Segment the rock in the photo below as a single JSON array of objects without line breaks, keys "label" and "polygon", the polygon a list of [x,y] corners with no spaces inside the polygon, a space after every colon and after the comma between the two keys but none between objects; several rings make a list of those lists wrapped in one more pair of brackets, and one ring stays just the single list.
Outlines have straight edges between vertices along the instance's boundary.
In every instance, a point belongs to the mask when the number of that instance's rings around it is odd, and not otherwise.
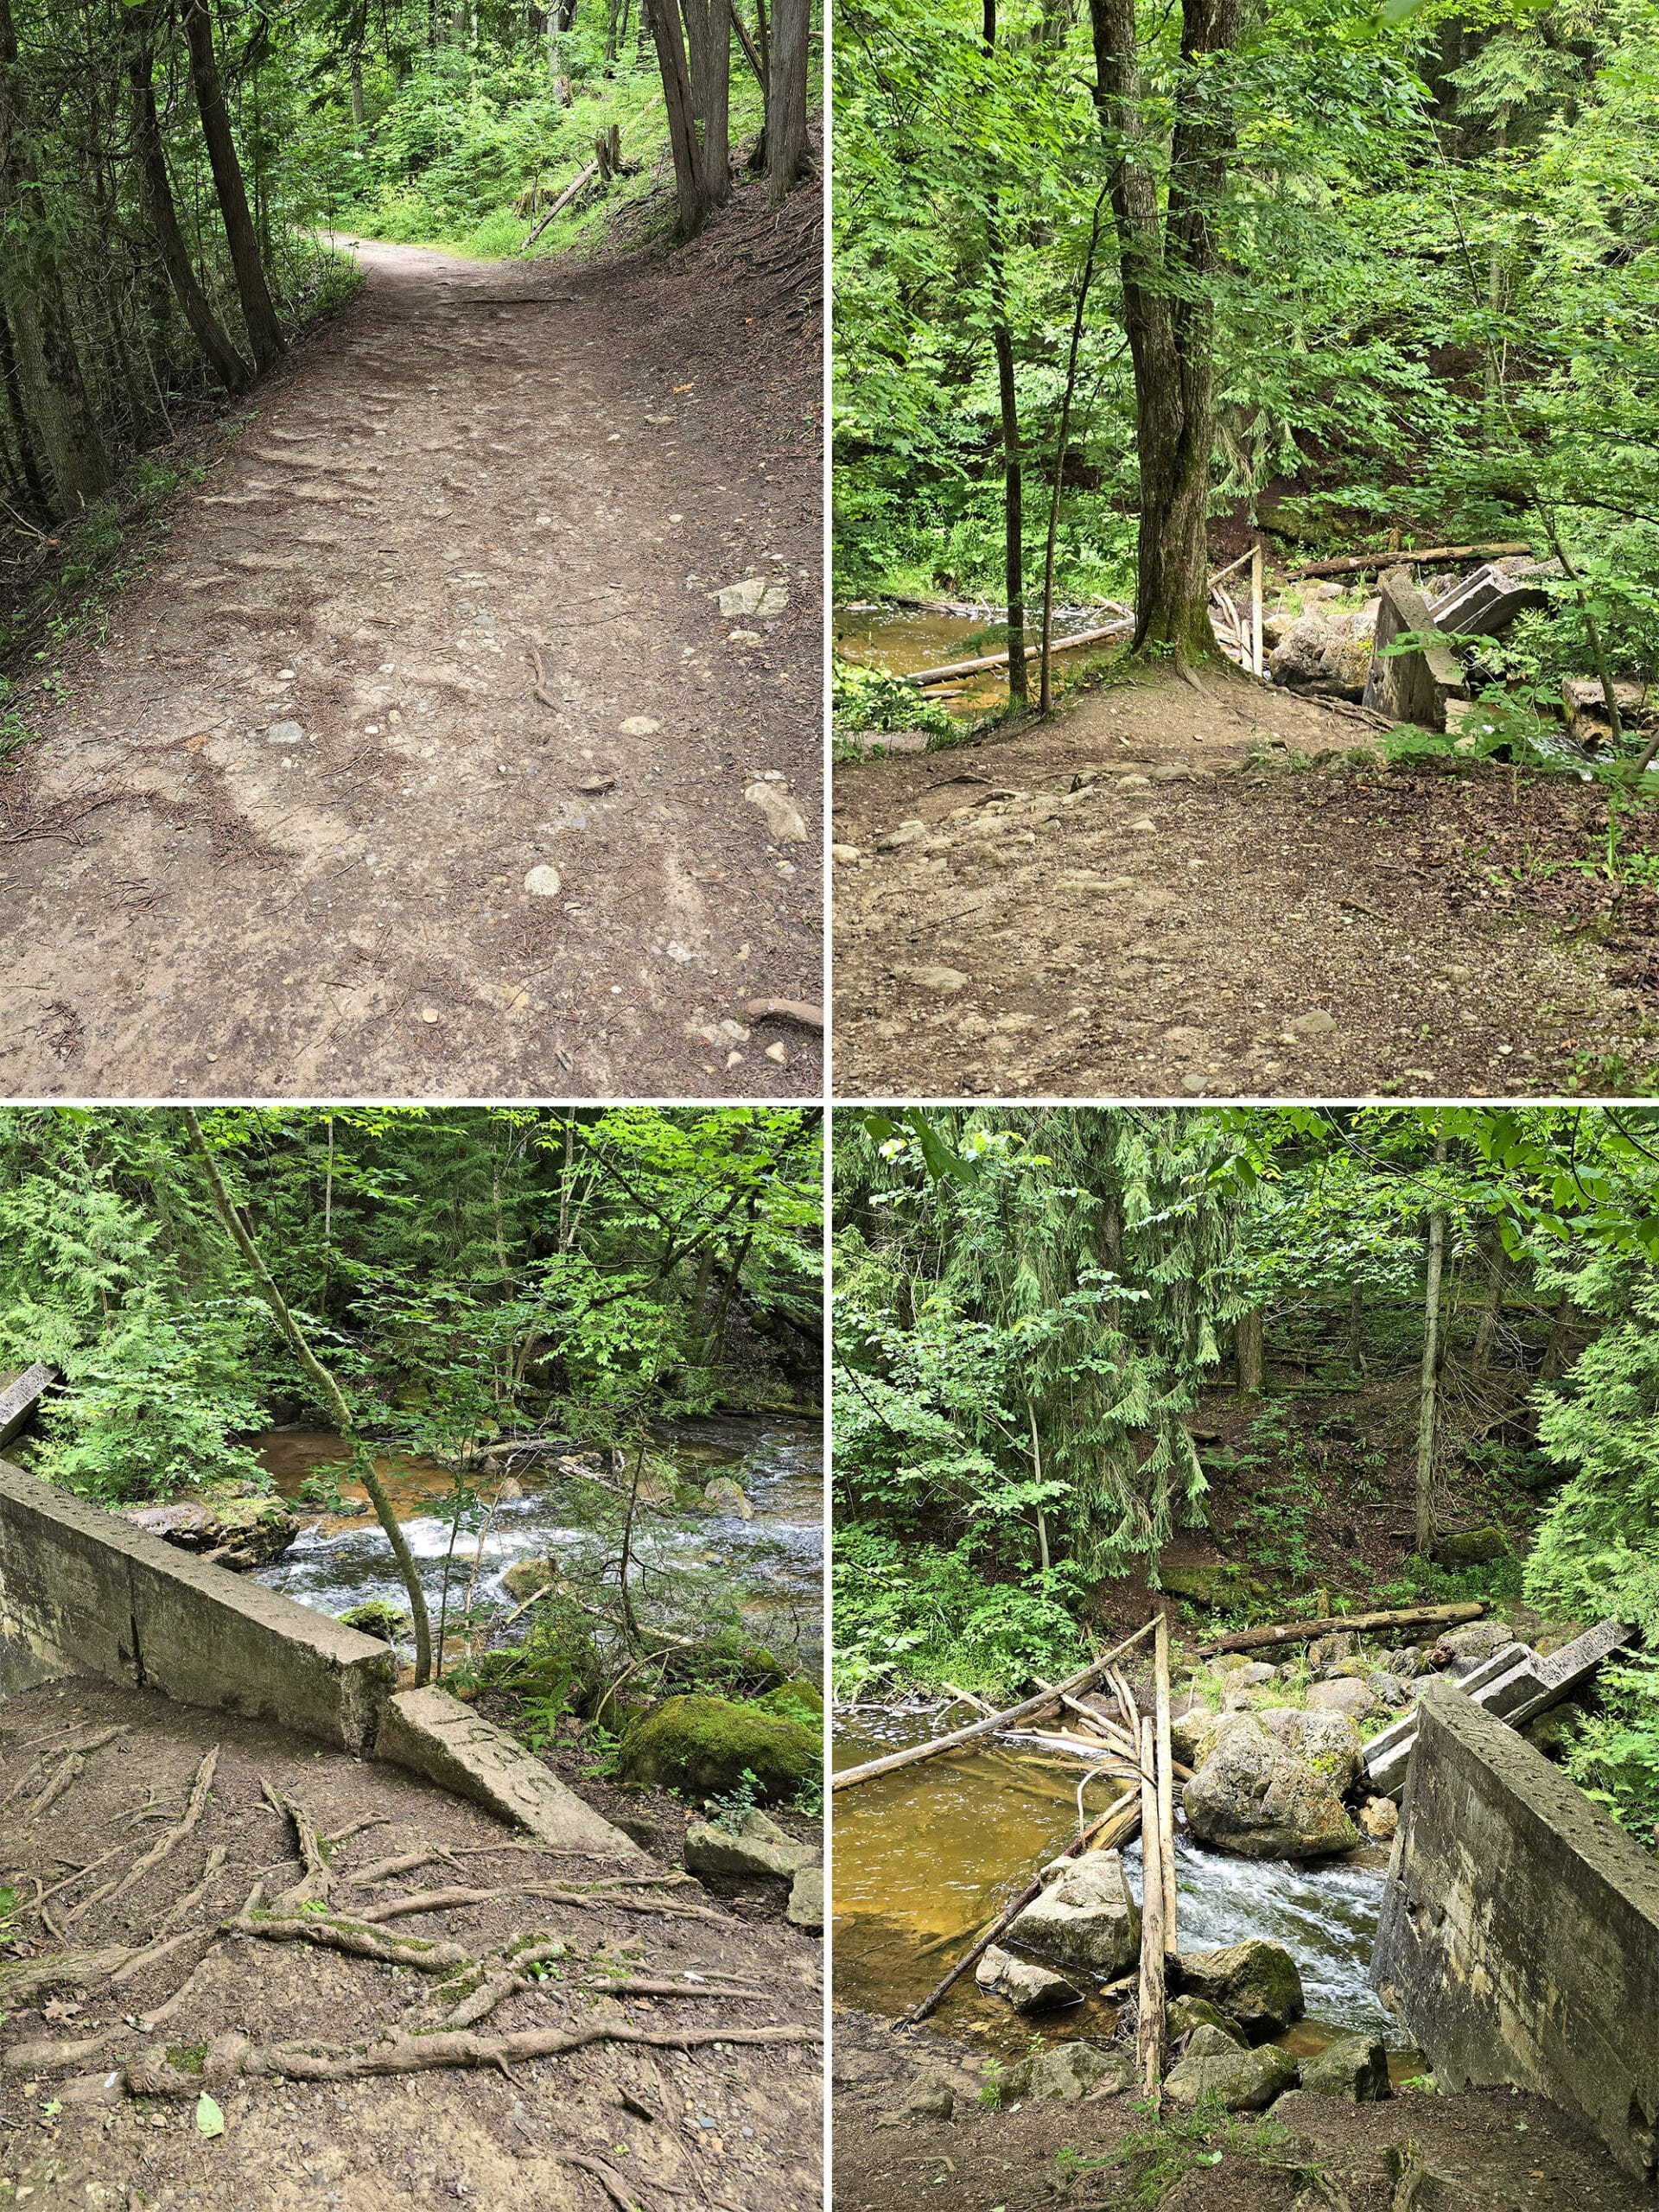
[{"label": "rock", "polygon": [[936,996],[950,996],[969,984],[969,978],[963,972],[946,966],[922,966],[896,969],[893,972],[899,981],[908,983],[913,988]]},{"label": "rock", "polygon": [[1383,1670],[1400,1679],[1408,1681],[1420,1676],[1426,1669],[1422,1652],[1414,1647],[1406,1646],[1381,1654],[1381,1665]]},{"label": "rock", "polygon": [[976,1967],[976,1979],[980,1987],[1006,1999],[1018,2012],[1027,2013],[1047,2011],[1083,2001],[1082,1993],[1058,1974],[1018,1958],[996,1945],[989,1946]]},{"label": "rock", "polygon": [[1335,1681],[1316,1683],[1306,1693],[1307,1709],[1337,1712],[1357,1722],[1374,1715],[1382,1709],[1378,1700],[1363,1681],[1347,1676]]},{"label": "rock", "polygon": [[822,1932],[824,1915],[824,1872],[822,1865],[811,1865],[801,1868],[796,1874],[786,1906],[786,1917],[790,1923],[810,1932]]},{"label": "rock", "polygon": [[1178,2107],[1193,2107],[1205,2094],[1214,2094],[1229,2112],[1262,2110],[1297,2081],[1297,2064],[1283,2049],[1269,2044],[1261,2048],[1215,2056],[1183,2057],[1172,2070],[1162,2085],[1165,2098]]},{"label": "rock", "polygon": [[1331,1783],[1289,1751],[1252,1718],[1242,1717],[1216,1738],[1183,1795],[1188,1826],[1200,1840],[1246,1857],[1298,1859],[1321,1856],[1354,1848],[1357,1836]]},{"label": "rock", "polygon": [[524,880],[524,892],[533,896],[551,897],[558,895],[562,887],[562,877],[558,868],[550,864],[541,864],[531,868]]},{"label": "rock", "polygon": [[1202,1999],[1239,2024],[1249,2034],[1264,2036],[1281,2032],[1305,2014],[1305,2000],[1299,1971],[1293,1957],[1283,1947],[1263,1939],[1247,1939],[1233,1945],[1209,1951],[1180,1954],[1176,1966],[1180,1995]]},{"label": "rock", "polygon": [[1142,816],[1131,820],[1126,826],[1128,832],[1138,834],[1155,834],[1157,828],[1155,821],[1150,817]]},{"label": "rock", "polygon": [[907,2115],[949,2120],[952,2116],[955,2104],[955,2087],[944,2074],[936,2071],[923,2074],[913,2082],[905,2099],[902,2109]]},{"label": "rock", "polygon": [[1411,1694],[1408,1683],[1396,1675],[1379,1670],[1363,1676],[1365,1685],[1382,1705],[1392,1710],[1397,1710],[1409,1701]]},{"label": "rock", "polygon": [[1255,1688],[1278,1678],[1278,1669],[1273,1665],[1260,1662],[1248,1662],[1232,1672],[1229,1688]]},{"label": "rock", "polygon": [[1336,1022],[1329,1013],[1321,1009],[1313,1009],[1294,1019],[1288,1025],[1291,1031],[1298,1036],[1310,1038],[1329,1035],[1336,1030]]},{"label": "rock", "polygon": [[1398,1824],[1398,1809],[1393,1801],[1386,1797],[1373,1796],[1365,1801],[1357,1815],[1357,1825],[1365,1838],[1376,1842],[1391,1842],[1396,1832]]},{"label": "rock", "polygon": [[1023,2094],[1032,2101],[1079,2101],[1086,2096],[1114,2095],[1135,2087],[1138,2077],[1132,2057],[1122,2051],[1103,2051],[1081,2040],[1051,2044],[1032,2057]]},{"label": "rock", "polygon": [[816,1721],[821,1723],[824,1709],[823,1693],[819,1684],[803,1675],[790,1679],[769,1690],[754,1701],[761,1709],[774,1711],[799,1720],[804,1713],[815,1716]]},{"label": "rock", "polygon": [[1314,683],[1321,674],[1325,654],[1332,640],[1327,624],[1316,614],[1303,613],[1291,626],[1268,658],[1268,671],[1275,685]]},{"label": "rock", "polygon": [[880,852],[899,850],[926,837],[930,834],[928,825],[919,819],[906,818],[876,841],[876,849]]},{"label": "rock", "polygon": [[706,1821],[691,1823],[685,1834],[684,1863],[689,1872],[752,1877],[772,1876],[792,1878],[804,1867],[819,1861],[821,1855],[815,1847],[798,1841],[761,1812],[752,1808],[733,1827]]},{"label": "rock", "polygon": [[1316,1671],[1326,1667],[1332,1667],[1352,1657],[1355,1638],[1349,1632],[1335,1632],[1314,1640],[1307,1648],[1307,1658],[1310,1668]]},{"label": "rock", "polygon": [[1491,1524],[1473,1529],[1441,1535],[1432,1542],[1429,1555],[1435,1563],[1449,1567],[1459,1567],[1487,1563],[1508,1556],[1509,1546],[1503,1529]]},{"label": "rock", "polygon": [[555,1555],[549,1554],[517,1560],[502,1575],[502,1588],[517,1603],[523,1603],[534,1597],[538,1591],[558,1580],[561,1573],[559,1563]]},{"label": "rock", "polygon": [[1210,1562],[1177,1562],[1166,1560],[1160,1562],[1159,1577],[1164,1592],[1205,1608],[1236,1605],[1244,1593],[1243,1571],[1233,1562],[1224,1560]]},{"label": "rock", "polygon": [[781,613],[788,605],[789,594],[786,586],[766,578],[750,578],[721,589],[717,596],[720,613],[728,619],[753,616],[766,617]]},{"label": "rock", "polygon": [[1391,2094],[1385,2046],[1373,2036],[1362,2033],[1344,2037],[1311,2060],[1302,2061],[1300,2086],[1306,2092],[1366,2102],[1378,2101]]},{"label": "rock", "polygon": [[349,1608],[337,1618],[341,1624],[389,1644],[394,1644],[398,1636],[409,1633],[411,1628],[410,1617],[386,1600],[376,1599]]},{"label": "rock", "polygon": [[654,717],[642,715],[626,718],[619,726],[620,734],[633,737],[645,737],[657,733],[661,728],[660,721]]},{"label": "rock", "polygon": [[1327,642],[1320,660],[1319,674],[1323,684],[1358,698],[1363,692],[1370,669],[1379,601],[1374,601],[1363,608],[1332,617],[1327,626]]},{"label": "rock", "polygon": [[1248,2047],[1243,2031],[1216,2005],[1205,1999],[1190,1994],[1173,1998],[1166,2006],[1166,2032],[1171,2042],[1204,2029],[1220,2031],[1236,2047]]},{"label": "rock", "polygon": [[770,1801],[791,1797],[823,1774],[820,1734],[758,1707],[715,1697],[691,1695],[670,1698],[634,1725],[625,1738],[619,1759],[619,1774],[625,1783],[677,1789],[698,1798],[723,1794],[736,1787],[747,1769],[753,1772],[762,1796]]},{"label": "rock", "polygon": [[855,845],[836,842],[830,847],[832,861],[837,865],[854,865],[861,858],[861,849]]},{"label": "rock", "polygon": [[1453,1660],[1480,1660],[1490,1656],[1516,1639],[1511,1627],[1506,1622],[1480,1621],[1462,1626],[1440,1639],[1434,1650]]},{"label": "rock", "polygon": [[238,1573],[253,1572],[283,1555],[300,1532],[300,1518],[279,1498],[257,1493],[250,1497],[226,1497],[211,1503],[193,1502],[125,1509],[121,1516],[176,1548],[201,1555],[210,1562]]},{"label": "rock", "polygon": [[278,746],[292,746],[302,742],[305,734],[302,726],[296,721],[285,720],[271,725],[266,732],[266,742]]},{"label": "rock", "polygon": [[766,816],[770,837],[776,842],[804,842],[808,834],[804,817],[784,785],[768,780],[758,780],[746,787],[744,798]]},{"label": "rock", "polygon": [[1189,2057],[1225,2056],[1242,2048],[1247,2048],[1243,2038],[1236,2031],[1206,2023],[1192,2031],[1183,2055]]},{"label": "rock", "polygon": [[1140,1916],[1127,1891],[1118,1852],[1104,1850],[1057,1863],[1044,1872],[1054,1877],[1013,1923],[1008,1931],[1011,1939],[1070,1967],[1091,1969],[1112,1979],[1126,1972],[1139,1959]]},{"label": "rock", "polygon": [[1342,1713],[1274,1707],[1257,1710],[1255,1717],[1267,1732],[1322,1778],[1339,1796],[1344,1795],[1359,1777],[1364,1759],[1360,1735],[1351,1719]]},{"label": "rock", "polygon": [[709,1503],[736,1513],[746,1522],[754,1517],[753,1505],[740,1484],[731,1478],[721,1477],[711,1480],[706,1486],[702,1495]]},{"label": "rock", "polygon": [[1523,1725],[1520,1732],[1535,1747],[1547,1757],[1559,1761],[1583,1731],[1586,1716],[1581,1707],[1565,1702],[1542,1712]]}]

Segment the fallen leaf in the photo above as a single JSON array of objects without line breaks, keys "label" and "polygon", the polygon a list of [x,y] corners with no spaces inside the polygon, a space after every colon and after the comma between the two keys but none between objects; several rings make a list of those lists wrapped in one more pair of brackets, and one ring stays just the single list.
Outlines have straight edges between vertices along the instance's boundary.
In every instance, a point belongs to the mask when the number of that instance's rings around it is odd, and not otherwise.
[{"label": "fallen leaf", "polygon": [[225,2120],[221,2107],[204,2091],[199,2097],[195,2115],[197,2132],[205,2138],[219,2137],[225,2133]]}]

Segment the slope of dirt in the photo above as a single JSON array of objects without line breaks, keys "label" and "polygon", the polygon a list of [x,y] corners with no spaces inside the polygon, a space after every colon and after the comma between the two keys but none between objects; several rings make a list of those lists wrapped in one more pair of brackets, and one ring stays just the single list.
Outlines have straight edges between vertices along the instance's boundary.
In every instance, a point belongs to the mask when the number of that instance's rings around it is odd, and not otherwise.
[{"label": "slope of dirt", "polygon": [[[819,1945],[785,1923],[741,1921],[684,1881],[553,1901],[528,1895],[533,1884],[583,1889],[610,1871],[522,1846],[486,1815],[394,1767],[354,1762],[265,1724],[175,1706],[154,1694],[79,1680],[35,1688],[0,1706],[0,1879],[22,1890],[26,1942],[0,1954],[0,1968],[65,1948],[144,1942],[183,1904],[171,1930],[187,1940],[119,1985],[92,1973],[7,2010],[0,2036],[0,2205],[58,2208],[170,2206],[254,2212],[397,2212],[464,2204],[494,2212],[525,2205],[595,2212],[607,2202],[602,2179],[558,2154],[594,2158],[639,2202],[803,2212],[819,2204],[821,2051],[813,2042],[705,2044],[691,2052],[608,2041],[505,2066],[316,2082],[269,2075],[212,2082],[226,2122],[222,2138],[199,2134],[193,2094],[128,2097],[107,2076],[139,2049],[170,2050],[187,2071],[218,2035],[359,2047],[397,2024],[416,2030],[435,1978],[315,1946],[221,1932],[261,1877],[270,1899],[299,1877],[295,1826],[266,1802],[263,1783],[302,1803],[332,1849],[336,1904],[350,1909],[454,1885],[503,1888],[494,1901],[416,1913],[381,1925],[484,1955],[518,1934],[554,1937],[571,1947],[550,1978],[509,1996],[477,2024],[480,2035],[613,2025],[651,2034],[821,2024]],[[75,1917],[79,1903],[157,1844],[178,1818],[205,1753],[219,1752],[204,1815],[173,1852],[124,1892]],[[27,1810],[66,1750],[119,1726],[64,1795],[37,1817]],[[54,2037],[88,2041],[116,2030],[105,2050],[58,2068],[18,2061],[19,2046]],[[351,1873],[428,1845],[454,1854],[353,1891]],[[583,1985],[619,1974],[683,1985],[687,1997],[590,1993]],[[137,2024],[187,1985],[185,2002],[150,2034]],[[701,1910],[696,1916],[625,1910],[625,1897]],[[765,1996],[722,1999],[711,1993],[721,1977]]]},{"label": "slope of dirt", "polygon": [[[1047,728],[1027,726],[939,753],[893,756],[836,770],[836,1088],[840,1096],[1480,1096],[1642,1088],[1659,1061],[1656,1027],[1611,950],[1582,936],[1585,913],[1529,912],[1509,887],[1511,870],[1481,866],[1510,789],[1501,767],[1469,779],[1357,772],[1339,758],[1376,737],[1364,721],[1235,678],[1208,677],[1206,702],[1174,677],[1115,676],[1076,696]],[[1465,817],[1457,796],[1474,788],[1486,806]],[[1291,771],[1292,755],[1325,762]]]},{"label": "slope of dirt", "polygon": [[[774,219],[752,186],[692,248],[586,267],[470,264],[411,247],[360,244],[365,288],[330,324],[308,334],[210,444],[207,480],[180,500],[146,574],[113,605],[108,634],[65,658],[67,696],[16,772],[0,780],[0,893],[14,1016],[0,1042],[0,1085],[13,1096],[807,1096],[818,1089],[817,1039],[774,1022],[739,1036],[747,1000],[821,998],[821,484],[817,195],[803,189]],[[779,776],[805,816],[807,842],[778,843],[745,787]],[[772,616],[721,617],[717,589],[757,577],[784,585],[789,603]],[[535,868],[558,871],[551,896],[525,891]]]},{"label": "slope of dirt", "polygon": [[[1222,2152],[1215,2165],[1195,2164],[1160,2198],[1137,2186],[1135,2164],[1111,2163],[1128,2134],[1145,2128],[1147,2114],[1126,2094],[1071,2103],[1046,2101],[999,2112],[977,2104],[979,2056],[927,2030],[898,2032],[875,2019],[836,2007],[834,2016],[834,2185],[836,2212],[910,2212],[922,2195],[968,2212],[1054,2212],[1054,2207],[1143,2209],[1158,2201],[1162,2212],[1306,2212],[1345,2202],[1351,2212],[1389,2212],[1400,2204],[1388,2158],[1411,2144],[1430,2173],[1410,2202],[1446,2212],[1632,2212],[1651,2204],[1651,2194],[1624,2177],[1593,2136],[1544,2100],[1501,2089],[1448,2097],[1411,2092],[1368,2106],[1295,2092],[1278,2102],[1263,2129],[1251,2114],[1210,2139]],[[943,2074],[956,2091],[950,2120],[902,2112],[907,2094],[922,2075]],[[1340,2196],[1311,2183],[1317,2170]]]}]

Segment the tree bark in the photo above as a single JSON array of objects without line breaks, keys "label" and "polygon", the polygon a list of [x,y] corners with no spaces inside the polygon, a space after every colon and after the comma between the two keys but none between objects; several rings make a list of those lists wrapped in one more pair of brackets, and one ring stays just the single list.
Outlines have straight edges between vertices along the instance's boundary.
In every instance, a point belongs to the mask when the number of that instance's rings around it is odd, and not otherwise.
[{"label": "tree bark", "polygon": [[1490,1375],[1506,1293],[1515,1266],[1500,1237],[1495,1239],[1491,1258],[1488,1291],[1481,1310],[1471,1357],[1471,1378],[1478,1383],[1485,1382]]},{"label": "tree bark", "polygon": [[678,236],[683,240],[695,237],[703,226],[711,205],[707,194],[702,146],[697,131],[691,84],[676,0],[644,0],[663,84],[676,182]]},{"label": "tree bark", "polygon": [[[1428,1214],[1428,1239],[1415,1496],[1415,1548],[1426,1558],[1434,1535],[1433,1491],[1440,1357],[1440,1296],[1444,1262],[1446,1217],[1443,1208],[1433,1207]],[[1446,1139],[1443,1131],[1435,1137],[1435,1162],[1443,1166],[1446,1157]]]},{"label": "tree bark", "polygon": [[1114,162],[1109,184],[1122,267],[1124,322],[1132,355],[1141,491],[1135,649],[1170,648],[1179,664],[1218,654],[1209,610],[1206,518],[1213,446],[1213,311],[1208,282],[1218,262],[1209,213],[1225,182],[1233,143],[1213,70],[1202,67],[1205,57],[1233,49],[1238,36],[1243,0],[1182,0],[1182,83],[1177,93],[1166,213],[1160,218],[1154,173],[1134,149],[1143,140],[1134,0],[1090,0],[1098,114]]},{"label": "tree bark", "polygon": [[1171,1702],[1167,1614],[1159,1611],[1154,1642],[1154,1742],[1157,1766],[1162,1892],[1162,1943],[1166,1960],[1178,1954],[1176,1870],[1174,1855],[1173,1754],[1171,1741]]},{"label": "tree bark", "polygon": [[189,50],[193,83],[241,304],[257,369],[264,372],[275,365],[283,355],[285,343],[269,291],[257,234],[250,212],[214,51],[207,0],[183,0],[183,18]]},{"label": "tree bark", "polygon": [[1238,1389],[1241,1395],[1260,1395],[1264,1386],[1265,1354],[1264,1317],[1258,1309],[1240,1315],[1235,1324],[1235,1346]]},{"label": "tree bark", "polygon": [[729,74],[732,29],[731,0],[681,0],[687,29],[690,78],[694,111],[701,126],[702,186],[707,210],[726,203],[731,196],[729,141]]},{"label": "tree bark", "polygon": [[1197,1656],[1269,1648],[1311,1641],[1328,1633],[1342,1631],[1363,1634],[1421,1626],[1448,1627],[1478,1619],[1487,1610],[1483,1600],[1438,1606],[1423,1606],[1320,1618],[1306,1622],[1282,1624],[1239,1632],[1196,1646]]},{"label": "tree bark", "polygon": [[[1028,695],[1025,640],[1026,618],[1023,553],[1023,464],[998,189],[993,175],[988,183],[986,255],[992,315],[992,338],[998,378],[1000,423],[1004,476],[1005,594],[1007,607],[1009,693],[1011,701],[1023,704]],[[988,54],[994,52],[997,35],[997,0],[982,0],[982,37]]]},{"label": "tree bark", "polygon": [[153,10],[148,5],[132,12],[133,39],[130,64],[134,100],[134,134],[150,223],[173,292],[201,350],[227,391],[240,391],[251,380],[251,372],[224,332],[196,276],[179,223],[160,133],[152,76]]},{"label": "tree bark", "polygon": [[768,86],[765,105],[768,156],[768,203],[776,208],[809,166],[807,122],[810,30],[810,0],[776,0],[771,21],[768,60]]},{"label": "tree bark", "polygon": [[1052,678],[1053,586],[1058,529],[1071,410],[1075,395],[1083,323],[1096,262],[1104,197],[1103,191],[1094,207],[1090,239],[1074,309],[1052,476],[1045,552],[1040,639],[1039,713],[1046,717],[1052,712]]},{"label": "tree bark", "polygon": [[0,0],[0,262],[9,271],[6,302],[32,417],[55,486],[57,512],[70,515],[107,486],[111,471],[103,435],[89,397],[76,346],[69,295],[49,232],[40,219],[37,170],[30,135],[27,97],[10,0]]},{"label": "tree bark", "polygon": [[1163,1860],[1156,1756],[1156,1730],[1154,1719],[1143,1719],[1140,1729],[1142,1888],[1137,2054],[1143,2092],[1155,2099],[1160,2093],[1166,2044]]}]

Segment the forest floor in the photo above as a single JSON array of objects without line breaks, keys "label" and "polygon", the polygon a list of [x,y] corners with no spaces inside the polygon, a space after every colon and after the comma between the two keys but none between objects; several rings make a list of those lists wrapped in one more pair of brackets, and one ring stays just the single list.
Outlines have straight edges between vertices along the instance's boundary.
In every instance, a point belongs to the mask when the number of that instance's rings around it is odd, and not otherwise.
[{"label": "forest floor", "polygon": [[[909,2212],[925,2190],[964,2212],[1105,2212],[1156,2205],[1165,2212],[1306,2212],[1342,2201],[1310,2184],[1316,2169],[1357,2212],[1387,2212],[1402,2204],[1388,2159],[1411,2145],[1428,2172],[1410,2202],[1441,2212],[1638,2212],[1652,2205],[1651,2193],[1624,2176],[1596,2140],[1544,2099],[1501,2089],[1449,2097],[1413,2092],[1368,2105],[1297,2091],[1281,2098],[1264,2123],[1248,2114],[1205,2138],[1191,2132],[1148,2150],[1124,2154],[1125,2138],[1147,2136],[1147,2114],[1128,2095],[1027,2104],[1007,2111],[978,2105],[983,2056],[929,2031],[905,2031],[840,2007],[834,2012],[835,2194],[838,2212]],[[950,2120],[905,2111],[907,2097],[922,2076],[943,2076],[956,2094]]]},{"label": "forest floor", "polygon": [[[11,1018],[0,1039],[0,1087],[36,1096],[804,1096],[819,1088],[817,1039],[801,1028],[744,1020],[746,1001],[822,998],[819,205],[804,188],[774,218],[751,185],[693,246],[575,267],[470,263],[410,246],[359,245],[365,285],[333,320],[303,335],[245,410],[168,460],[206,464],[107,623],[60,660],[64,696],[0,789],[0,875]],[[777,842],[746,786],[779,777],[805,818],[805,842]],[[776,614],[721,617],[718,590],[757,577],[788,592]]]},{"label": "forest floor", "polygon": [[[606,2183],[560,2153],[598,2159],[619,2188],[646,2204],[804,2212],[818,2204],[821,2057],[816,2043],[707,2044],[692,2051],[611,2040],[495,2069],[430,2069],[407,2075],[317,2082],[243,2077],[213,2087],[226,2126],[218,2139],[198,2133],[194,2098],[98,2096],[106,2057],[59,2070],[7,2062],[13,2045],[128,2026],[188,1985],[188,1997],[152,2039],[187,2054],[221,2034],[362,2042],[394,2024],[428,1992],[409,1972],[314,1946],[220,1932],[262,1875],[269,1898],[299,1876],[293,1824],[265,1802],[264,1783],[304,1805],[325,1839],[366,1821],[331,1857],[345,1898],[353,1871],[429,1844],[459,1856],[356,1891],[356,1902],[456,1883],[503,1884],[499,1899],[391,1923],[477,1954],[532,1929],[572,1947],[557,1974],[497,2005],[479,2031],[613,2027],[641,2036],[821,2024],[821,1947],[778,1917],[737,1917],[688,1883],[545,1903],[517,1892],[535,1883],[584,1886],[609,1871],[523,1845],[486,1814],[395,1766],[359,1763],[266,1724],[175,1705],[156,1694],[81,1679],[29,1690],[0,1707],[0,1802],[6,1802],[6,1873],[32,1899],[34,1879],[59,1891],[45,1906],[70,1945],[143,1942],[207,1876],[206,1888],[177,1921],[185,1942],[118,1986],[96,1975],[8,2013],[0,2033],[0,2206],[253,2212],[430,2212],[463,2203],[487,2212],[531,2203],[552,2212],[600,2212]],[[137,1859],[178,1815],[202,1758],[217,1745],[219,1755],[205,1814],[181,1846],[128,1891],[71,1921],[78,1899]],[[16,1809],[67,1745],[118,1726],[65,1795],[36,1820]],[[588,1994],[571,1984],[620,1973],[695,1987],[687,1998]],[[724,1977],[766,1996],[720,2000],[709,1985]],[[92,2093],[84,2103],[64,2090],[79,2075]]]},{"label": "forest floor", "polygon": [[[1659,1064],[1659,1027],[1646,992],[1652,957],[1613,931],[1651,932],[1653,893],[1623,893],[1587,873],[1606,845],[1606,797],[1568,776],[1516,778],[1497,764],[1441,774],[1347,761],[1382,734],[1357,716],[1230,676],[1206,676],[1207,702],[1175,677],[1115,671],[1066,701],[1051,723],[1007,726],[947,751],[891,755],[836,769],[836,1089],[840,1096],[1472,1096],[1646,1090]],[[887,852],[878,845],[907,821],[927,826]]]}]

